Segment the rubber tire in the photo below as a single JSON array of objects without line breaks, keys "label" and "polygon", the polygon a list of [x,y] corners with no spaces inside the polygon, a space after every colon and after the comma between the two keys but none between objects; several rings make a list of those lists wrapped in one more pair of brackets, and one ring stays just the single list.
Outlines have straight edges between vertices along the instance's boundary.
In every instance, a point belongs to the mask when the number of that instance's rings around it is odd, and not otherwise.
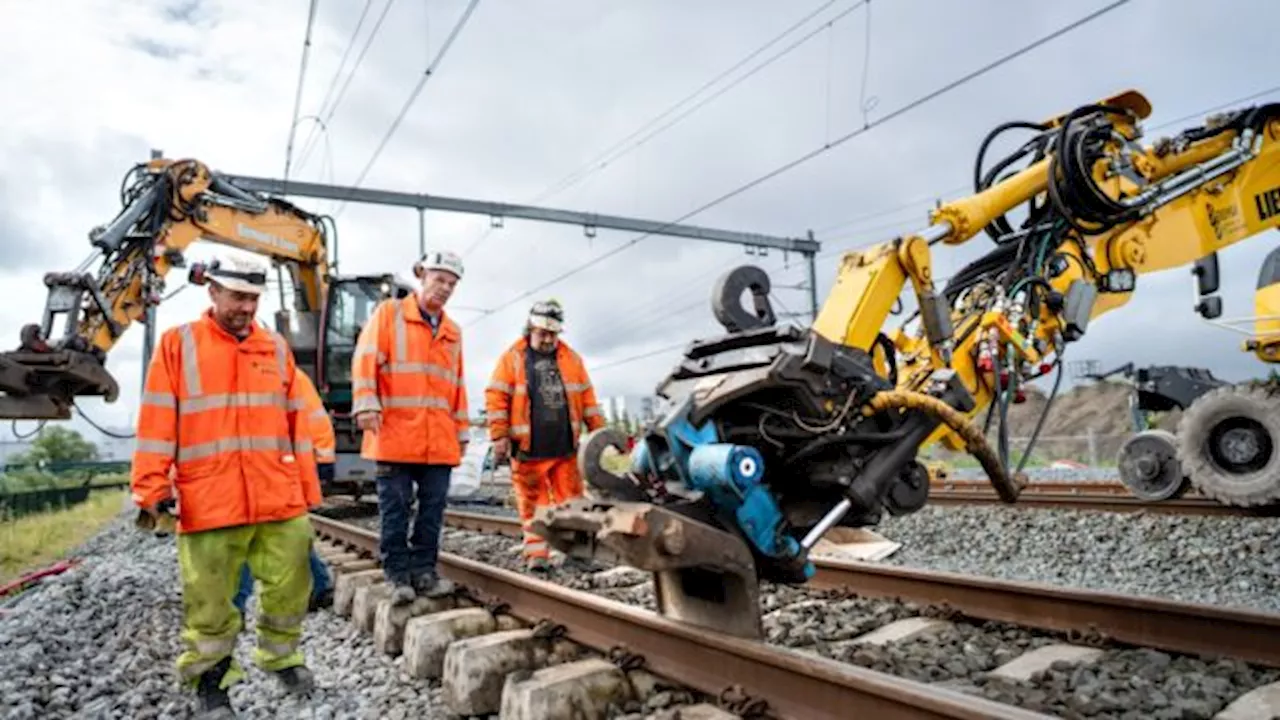
[{"label": "rubber tire", "polygon": [[[1196,399],[1185,412],[1178,425],[1178,459],[1194,487],[1201,493],[1226,505],[1251,507],[1270,504],[1280,500],[1280,397],[1272,397],[1265,389],[1243,385],[1229,385],[1212,390]],[[1206,440],[1215,426],[1224,419],[1242,415],[1260,423],[1269,433],[1272,445],[1272,456],[1261,470],[1244,475],[1233,475],[1220,468],[1206,452]]]},{"label": "rubber tire", "polygon": [[1182,497],[1191,487],[1190,479],[1180,470],[1180,482],[1153,492],[1148,492],[1141,487],[1130,482],[1124,471],[1124,458],[1130,443],[1139,437],[1156,438],[1164,441],[1167,445],[1171,458],[1177,460],[1178,441],[1174,434],[1164,430],[1152,429],[1134,435],[1122,445],[1117,456],[1117,464],[1122,482],[1132,495],[1146,502],[1158,502]]}]

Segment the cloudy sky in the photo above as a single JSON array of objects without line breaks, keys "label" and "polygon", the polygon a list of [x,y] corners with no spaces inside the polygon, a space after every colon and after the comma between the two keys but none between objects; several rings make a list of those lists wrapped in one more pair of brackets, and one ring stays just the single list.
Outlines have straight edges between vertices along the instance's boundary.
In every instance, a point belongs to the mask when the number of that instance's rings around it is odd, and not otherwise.
[{"label": "cloudy sky", "polygon": [[[692,224],[789,236],[813,230],[823,247],[818,266],[819,298],[830,289],[839,252],[925,225],[930,204],[966,191],[978,145],[989,128],[1007,120],[1040,120],[1131,87],[1143,91],[1154,106],[1151,139],[1199,121],[1204,112],[1273,88],[1280,6],[1268,0],[1135,0],[900,115],[893,112],[977,69],[1110,3],[1095,0],[1032,4],[1015,0],[876,0],[868,7],[849,0],[604,3],[481,1],[360,185],[672,221],[861,127],[865,132],[686,220]],[[91,250],[86,233],[116,215],[122,174],[156,148],[236,175],[282,176],[309,6],[308,0],[63,0],[44,2],[9,0],[0,32],[0,167],[0,232],[9,302],[0,305],[0,330],[16,344],[19,327],[40,317],[44,271],[73,269]],[[711,285],[719,271],[750,261],[770,270],[783,312],[808,311],[801,257],[748,255],[739,247],[602,230],[592,239],[580,227],[510,220],[490,233],[488,217],[427,213],[428,243],[467,253],[467,275],[450,305],[465,331],[470,397],[477,404],[497,353],[514,339],[531,300],[554,295],[567,305],[567,340],[585,355],[601,395],[647,394],[679,354],[670,347],[717,329],[708,309]],[[464,0],[321,0],[317,6],[290,177],[341,185],[355,181],[468,5]],[[1191,312],[1191,276],[1180,269],[1142,278],[1131,305],[1098,321],[1071,354],[1109,366],[1124,362],[1201,364],[1232,380],[1258,375],[1266,367],[1237,349],[1242,336],[1206,325]],[[407,272],[419,248],[416,211],[295,198],[306,209],[335,214],[342,272]],[[139,383],[142,330],[135,326],[113,352],[108,365],[122,383],[121,401],[82,405],[100,423],[128,427]],[[1251,315],[1255,268],[1275,241],[1268,235],[1223,252],[1225,317]],[[208,304],[203,289],[189,289],[161,306],[161,329],[189,320]],[[934,260],[943,276],[988,246],[976,238],[969,248],[941,250]],[[201,260],[219,249],[202,243],[188,257]],[[180,271],[169,277],[170,290],[186,282]]]}]

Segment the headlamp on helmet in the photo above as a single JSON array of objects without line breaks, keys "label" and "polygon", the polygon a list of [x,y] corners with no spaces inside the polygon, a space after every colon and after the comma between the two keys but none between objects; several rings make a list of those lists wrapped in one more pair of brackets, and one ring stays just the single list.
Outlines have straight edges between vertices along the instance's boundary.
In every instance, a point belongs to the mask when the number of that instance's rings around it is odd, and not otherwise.
[{"label": "headlamp on helmet", "polygon": [[537,328],[560,334],[563,328],[564,318],[563,309],[557,300],[551,299],[534,303],[530,310],[528,323],[531,328]]}]

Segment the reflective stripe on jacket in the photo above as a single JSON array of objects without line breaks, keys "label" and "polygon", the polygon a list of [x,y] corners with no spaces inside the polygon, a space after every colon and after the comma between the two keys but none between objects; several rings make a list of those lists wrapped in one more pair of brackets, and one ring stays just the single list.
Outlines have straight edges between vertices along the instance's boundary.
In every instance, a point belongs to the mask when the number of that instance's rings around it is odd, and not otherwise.
[{"label": "reflective stripe on jacket", "polygon": [[[485,391],[487,420],[490,438],[495,440],[510,437],[515,447],[527,451],[531,440],[530,401],[528,390],[525,357],[528,341],[522,337],[507,349],[499,358]],[[579,354],[562,341],[557,341],[556,357],[570,412],[571,429],[576,449],[584,424],[587,430],[596,430],[604,425],[604,418],[583,362]]]},{"label": "reflective stripe on jacket", "polygon": [[179,510],[178,532],[191,532],[243,524],[283,520],[301,515],[322,501],[309,429],[298,413],[303,403],[299,384],[294,381],[295,361],[283,338],[255,323],[247,338],[239,340],[218,325],[210,309],[198,320],[164,332],[147,372],[138,423],[131,478],[134,501],[142,507],[153,507],[176,490]]},{"label": "reflective stripe on jacket", "polygon": [[317,463],[334,463],[336,459],[336,439],[331,419],[315,386],[308,375],[300,369],[295,369],[295,381],[299,387],[299,396],[302,400],[302,411],[314,443],[315,459]]},{"label": "reflective stripe on jacket", "polygon": [[420,311],[416,294],[397,300],[387,300],[380,303],[361,332],[352,359],[353,414],[376,410],[381,412],[382,424],[378,432],[363,432],[361,456],[374,461],[454,465],[461,464],[461,443],[469,439],[470,431],[464,377],[464,358],[460,329],[442,310],[439,327],[435,335]]}]

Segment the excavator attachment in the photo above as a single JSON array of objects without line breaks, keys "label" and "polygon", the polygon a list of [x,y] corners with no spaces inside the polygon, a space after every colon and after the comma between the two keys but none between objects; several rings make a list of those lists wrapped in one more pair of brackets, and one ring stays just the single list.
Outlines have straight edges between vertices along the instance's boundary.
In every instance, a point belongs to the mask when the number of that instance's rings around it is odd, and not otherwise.
[{"label": "excavator attachment", "polygon": [[613,565],[626,565],[652,573],[658,613],[676,621],[735,636],[757,640],[762,637],[758,595],[758,580],[750,548],[734,535],[670,509],[650,504],[577,499],[560,505],[541,508],[532,521],[534,532],[541,534],[551,546],[571,557],[596,560]]},{"label": "excavator attachment", "polygon": [[[112,403],[118,398],[118,384],[99,358],[75,332],[85,307],[90,303],[106,316],[107,304],[92,275],[72,273],[47,273],[44,281],[49,290],[41,325],[26,325],[21,331],[19,350],[0,353],[0,389],[6,394],[0,397],[0,419],[69,420],[74,399],[81,396],[99,396]],[[66,326],[64,340],[51,345],[49,339],[59,316],[65,316]]]},{"label": "excavator attachment", "polygon": [[[631,472],[614,473],[606,460],[610,450],[622,454],[626,448],[621,433],[611,428],[602,428],[591,433],[580,446],[578,456],[579,469],[589,490],[589,497],[538,510],[532,521],[533,529],[553,547],[571,557],[615,565],[626,565],[652,573],[658,612],[677,621],[736,636],[755,639],[762,637],[757,595],[759,580],[751,549],[738,535],[716,527],[698,504],[677,502],[656,486],[648,486]],[[650,494],[651,488],[671,504],[661,506],[651,503],[658,498]]]},{"label": "excavator attachment", "polygon": [[46,353],[26,351],[11,351],[0,354],[0,388],[5,394],[0,397],[0,419],[62,420],[70,418],[73,401],[77,396],[101,396],[108,402],[115,402],[119,389],[115,380],[94,356],[76,351],[64,350]]}]

